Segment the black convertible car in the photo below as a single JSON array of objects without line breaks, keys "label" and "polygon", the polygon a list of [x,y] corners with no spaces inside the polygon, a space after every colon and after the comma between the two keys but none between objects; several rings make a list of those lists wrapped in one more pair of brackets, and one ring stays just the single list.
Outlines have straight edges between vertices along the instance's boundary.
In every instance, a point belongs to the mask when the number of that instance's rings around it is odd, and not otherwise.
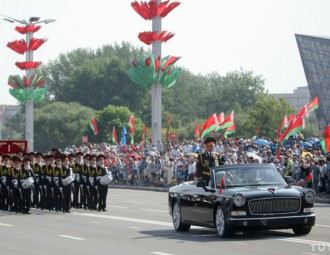
[{"label": "black convertible car", "polygon": [[290,186],[291,177],[282,177],[273,165],[269,164],[239,164],[235,165],[224,165],[211,169],[211,181],[207,184],[203,180],[188,182],[169,188],[169,211],[172,217],[174,228],[178,231],[188,231],[192,225],[216,228],[217,232],[220,237],[226,237],[234,234],[235,230],[260,229],[286,229],[291,228],[295,234],[308,234],[311,230],[315,222],[314,203],[316,195],[313,190],[297,186]]}]

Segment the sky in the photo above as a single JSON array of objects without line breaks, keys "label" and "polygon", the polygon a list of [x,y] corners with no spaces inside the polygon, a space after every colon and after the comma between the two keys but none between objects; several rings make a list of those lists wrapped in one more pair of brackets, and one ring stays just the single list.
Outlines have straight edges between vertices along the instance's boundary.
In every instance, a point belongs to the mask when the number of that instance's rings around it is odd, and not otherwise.
[{"label": "sky", "polygon": [[[330,0],[184,0],[180,0],[181,4],[166,16],[162,21],[162,29],[175,34],[173,38],[162,45],[162,56],[170,55],[182,57],[176,64],[189,70],[195,74],[205,75],[214,72],[224,75],[229,72],[239,70],[251,71],[256,75],[261,75],[265,81],[265,89],[270,93],[291,93],[298,87],[307,85],[296,41],[295,34],[300,34],[320,36],[330,36]],[[34,34],[34,38],[47,38],[47,42],[34,52],[34,61],[40,61],[44,64],[57,59],[60,54],[65,54],[75,49],[80,48],[96,49],[107,44],[121,43],[123,41],[129,42],[136,46],[152,49],[138,39],[138,32],[152,31],[152,22],[145,20],[136,13],[131,6],[131,0],[96,0],[92,1],[80,0],[1,0],[1,14],[21,20],[36,16],[42,20],[51,18],[57,20],[52,23],[42,25],[41,29]],[[26,38],[14,30],[20,24],[7,22],[0,17],[0,104],[17,104],[16,100],[9,93],[8,76],[26,74],[15,66],[15,62],[25,61],[25,56],[17,53],[6,47],[7,43]]]}]

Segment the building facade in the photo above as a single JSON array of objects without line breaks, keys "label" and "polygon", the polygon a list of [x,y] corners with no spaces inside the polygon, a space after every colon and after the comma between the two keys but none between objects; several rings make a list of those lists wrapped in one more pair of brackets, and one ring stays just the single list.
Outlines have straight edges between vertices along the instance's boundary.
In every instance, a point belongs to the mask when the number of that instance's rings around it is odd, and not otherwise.
[{"label": "building facade", "polygon": [[0,105],[0,140],[7,140],[11,138],[9,137],[4,137],[3,135],[4,133],[9,134],[10,134],[10,130],[7,130],[7,132],[4,132],[6,123],[7,123],[7,120],[14,116],[19,111],[21,106],[19,105]]},{"label": "building facade", "polygon": [[317,95],[319,102],[319,107],[316,113],[317,118],[319,123],[319,127],[323,130],[330,124],[330,56],[330,37],[320,37],[296,34],[295,35],[305,74],[311,98],[315,98]]}]

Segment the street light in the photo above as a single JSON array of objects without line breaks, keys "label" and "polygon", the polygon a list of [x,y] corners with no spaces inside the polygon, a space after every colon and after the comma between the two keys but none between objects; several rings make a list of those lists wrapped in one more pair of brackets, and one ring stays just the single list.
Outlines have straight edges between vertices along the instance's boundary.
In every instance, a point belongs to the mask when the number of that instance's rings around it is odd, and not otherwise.
[{"label": "street light", "polygon": [[[26,139],[28,143],[28,147],[29,151],[34,151],[34,111],[33,102],[32,100],[28,100],[25,105],[26,109],[26,114],[25,118],[26,126]],[[26,27],[32,25],[43,23],[47,24],[56,21],[53,19],[40,20],[40,17],[31,16],[28,23],[26,20],[20,20],[4,15],[0,14],[0,15],[5,17],[4,20],[5,20],[12,23],[16,22],[25,25]],[[26,34],[26,45],[29,47],[31,40],[33,37],[33,31],[28,31]],[[26,62],[33,62],[33,50],[29,50],[27,51],[26,52]],[[26,78],[29,82],[31,76],[33,75],[33,69],[26,69]],[[29,93],[31,89],[30,87],[26,87],[28,93]]]}]

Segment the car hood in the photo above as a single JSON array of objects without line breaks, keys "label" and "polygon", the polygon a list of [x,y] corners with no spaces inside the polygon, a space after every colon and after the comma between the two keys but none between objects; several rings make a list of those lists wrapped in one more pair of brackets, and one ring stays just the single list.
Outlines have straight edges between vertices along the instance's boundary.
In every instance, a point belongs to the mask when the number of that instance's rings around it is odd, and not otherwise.
[{"label": "car hood", "polygon": [[303,192],[293,187],[287,186],[288,187],[278,186],[246,186],[242,187],[229,188],[225,191],[224,189],[223,193],[225,196],[227,192],[227,194],[230,195],[234,195],[238,193],[242,193],[246,198],[252,197],[250,198],[257,197],[261,198],[274,197],[301,197],[303,196]]}]

